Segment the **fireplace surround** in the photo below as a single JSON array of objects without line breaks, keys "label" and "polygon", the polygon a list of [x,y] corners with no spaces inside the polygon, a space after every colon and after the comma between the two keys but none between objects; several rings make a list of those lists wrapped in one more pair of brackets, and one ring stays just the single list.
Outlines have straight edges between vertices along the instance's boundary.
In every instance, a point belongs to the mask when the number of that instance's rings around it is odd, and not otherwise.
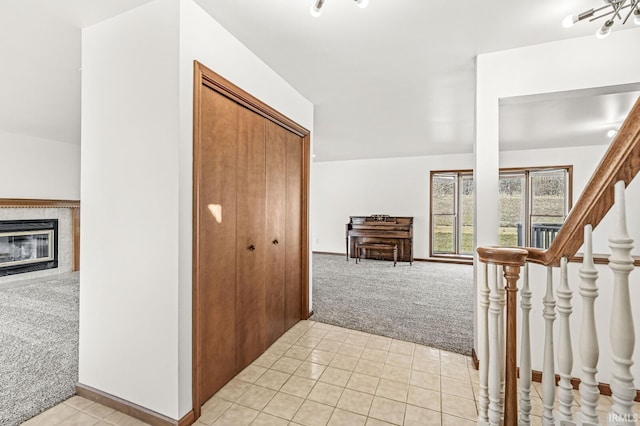
[{"label": "fireplace surround", "polygon": [[[0,198],[0,222],[19,221],[34,221],[33,223],[54,219],[58,221],[57,238],[57,267],[53,266],[51,269],[31,269],[25,273],[10,273],[0,272],[0,287],[10,285],[15,282],[55,275],[62,273],[79,270],[80,202],[76,200],[28,199],[18,199]],[[52,227],[41,229],[40,237],[31,237],[31,241],[37,238],[53,241],[53,245],[41,244],[41,253],[35,253],[44,263],[54,261],[56,253],[50,250],[56,245],[55,238],[50,240]],[[33,251],[30,256],[26,253],[37,243],[19,240],[13,249],[17,251],[20,246],[25,246],[24,253],[20,252],[16,257],[34,257]],[[2,262],[7,266],[7,250],[5,245],[5,249],[0,251],[4,253],[5,262]],[[22,231],[25,232],[33,230],[33,228]],[[4,229],[0,234],[7,234]],[[0,270],[4,268],[0,262]],[[28,259],[16,259],[19,261]],[[2,239],[6,245],[7,241]]]}]

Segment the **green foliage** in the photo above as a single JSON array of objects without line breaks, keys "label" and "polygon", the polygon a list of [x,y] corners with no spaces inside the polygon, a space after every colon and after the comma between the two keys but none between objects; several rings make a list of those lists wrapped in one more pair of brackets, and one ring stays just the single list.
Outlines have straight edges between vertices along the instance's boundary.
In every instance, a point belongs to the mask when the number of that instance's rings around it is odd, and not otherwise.
[{"label": "green foliage", "polygon": [[[453,247],[453,236],[451,227],[443,226],[436,226],[434,230],[434,244],[433,249],[434,253],[450,253]],[[464,226],[462,230],[462,253],[466,254],[468,253],[472,253],[473,249],[473,226]]]},{"label": "green foliage", "polygon": [[[534,222],[543,222],[562,223],[562,219],[564,212],[564,197],[560,196],[548,196],[544,197],[534,197],[533,213],[535,216],[548,217],[543,219],[537,220],[534,216]],[[523,221],[522,214],[523,207],[522,204],[522,198],[518,196],[500,195],[499,200],[500,205],[499,212],[499,222],[501,227],[514,227]],[[559,218],[554,220],[547,216],[556,216]]]},{"label": "green foliage", "polygon": [[506,247],[517,247],[517,228],[513,227],[509,228],[499,228],[499,245]]},{"label": "green foliage", "polygon": [[[452,241],[453,235],[450,227],[436,227],[434,230],[434,244],[433,249],[434,253],[450,253],[452,249]],[[499,245],[504,246],[513,247],[517,246],[517,229],[514,227],[510,228],[500,228],[499,233]],[[462,254],[471,254],[473,251],[473,227],[463,227],[462,240]]]}]

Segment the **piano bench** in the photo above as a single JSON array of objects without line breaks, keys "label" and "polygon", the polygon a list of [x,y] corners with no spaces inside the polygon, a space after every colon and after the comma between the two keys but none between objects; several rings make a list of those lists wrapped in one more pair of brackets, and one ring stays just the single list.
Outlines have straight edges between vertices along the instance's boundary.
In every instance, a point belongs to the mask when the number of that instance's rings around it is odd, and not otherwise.
[{"label": "piano bench", "polygon": [[356,243],[355,246],[356,250],[356,254],[355,258],[356,260],[356,264],[359,263],[361,252],[361,250],[365,250],[365,259],[366,257],[366,250],[370,249],[371,250],[380,250],[393,251],[393,255],[394,267],[396,266],[397,260],[397,244],[375,243]]}]

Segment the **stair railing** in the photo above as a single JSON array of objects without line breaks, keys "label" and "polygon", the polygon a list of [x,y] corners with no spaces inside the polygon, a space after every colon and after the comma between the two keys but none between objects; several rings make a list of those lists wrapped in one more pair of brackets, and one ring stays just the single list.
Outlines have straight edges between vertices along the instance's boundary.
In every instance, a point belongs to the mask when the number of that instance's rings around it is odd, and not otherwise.
[{"label": "stair railing", "polygon": [[[479,380],[478,425],[531,425],[531,286],[529,282],[529,262],[547,267],[546,292],[543,299],[543,314],[545,333],[543,349],[542,394],[542,425],[600,425],[596,410],[600,393],[596,377],[599,353],[594,306],[598,293],[598,273],[594,264],[592,248],[592,231],[613,206],[615,214],[615,225],[609,237],[609,266],[613,273],[613,303],[610,321],[610,339],[613,368],[610,385],[613,403],[608,418],[608,425],[633,425],[636,417],[631,409],[637,393],[631,369],[635,339],[628,277],[634,266],[634,259],[631,255],[633,240],[627,233],[625,199],[625,189],[640,170],[640,98],[635,105],[548,249],[525,247],[513,248],[481,247],[477,249],[479,263],[478,284],[479,305],[478,316],[478,356],[480,363]],[[571,374],[573,369],[573,353],[570,324],[573,294],[569,284],[567,261],[573,257],[582,245],[584,250],[583,263],[579,270],[582,316],[579,337],[579,353],[582,366],[579,389],[581,402],[579,413],[573,413],[574,394]],[[521,300],[520,387],[518,392],[516,350],[518,281],[522,282]],[[560,283],[554,296],[553,267],[560,267]],[[554,323],[558,319],[558,349],[554,350]],[[556,389],[556,371],[559,377]]]}]

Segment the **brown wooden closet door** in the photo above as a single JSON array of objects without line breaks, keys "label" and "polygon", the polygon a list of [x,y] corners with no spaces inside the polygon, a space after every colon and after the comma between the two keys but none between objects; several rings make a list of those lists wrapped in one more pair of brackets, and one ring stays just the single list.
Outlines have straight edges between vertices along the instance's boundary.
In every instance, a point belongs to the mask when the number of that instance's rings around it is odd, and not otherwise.
[{"label": "brown wooden closet door", "polygon": [[302,207],[301,203],[302,195],[303,152],[302,139],[292,133],[287,133],[286,173],[286,278],[285,301],[285,329],[288,329],[301,319],[302,313],[301,308],[302,290],[301,285],[302,275],[302,253],[301,249],[302,243]]},{"label": "brown wooden closet door", "polygon": [[201,103],[201,140],[199,156],[201,162],[196,179],[199,179],[198,210],[199,224],[197,269],[199,288],[198,303],[195,307],[200,329],[199,348],[201,362],[200,387],[201,400],[205,401],[235,375],[236,333],[235,329],[236,317],[236,174],[231,171],[235,170],[238,108],[237,104],[212,90],[203,88]]},{"label": "brown wooden closet door", "polygon": [[265,288],[266,318],[265,329],[267,347],[276,341],[285,331],[285,285],[286,223],[286,155],[288,131],[267,120],[266,129],[266,250],[267,261],[265,265]]},{"label": "brown wooden closet door", "polygon": [[265,316],[265,279],[264,275],[265,259],[265,119],[245,108],[239,108],[237,152],[237,242],[236,253],[237,257],[236,270],[236,369],[239,371],[256,359],[265,349],[265,334],[264,330]]}]

